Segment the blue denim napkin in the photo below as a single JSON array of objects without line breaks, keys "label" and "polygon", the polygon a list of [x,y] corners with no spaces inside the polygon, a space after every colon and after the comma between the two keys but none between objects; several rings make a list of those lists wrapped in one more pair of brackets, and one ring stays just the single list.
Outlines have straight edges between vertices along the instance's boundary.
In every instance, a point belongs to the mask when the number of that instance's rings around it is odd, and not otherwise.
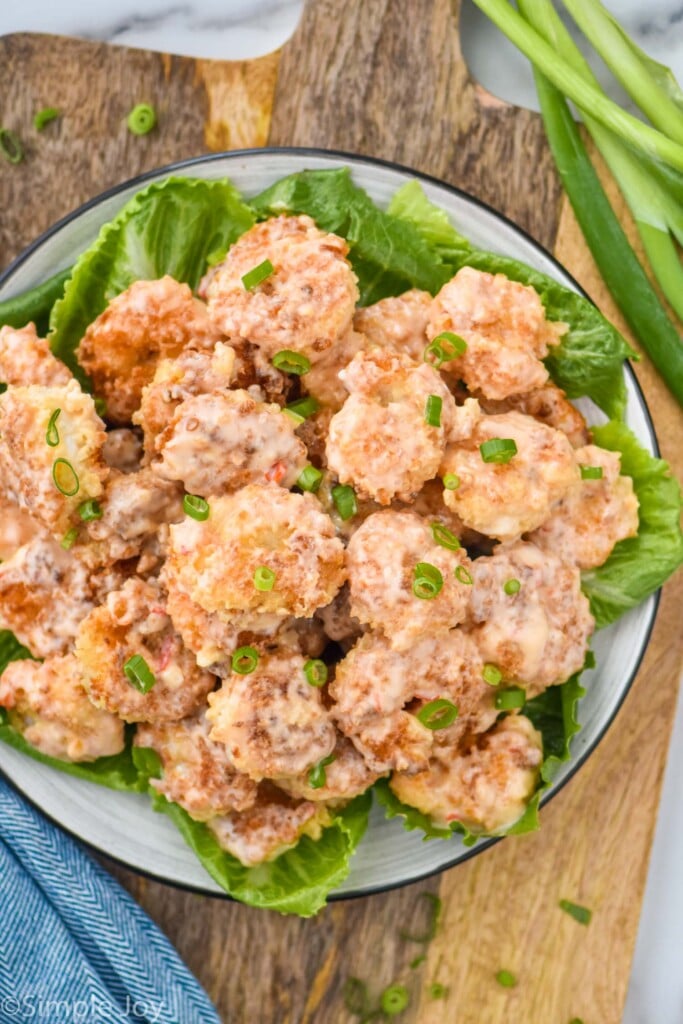
[{"label": "blue denim napkin", "polygon": [[29,1021],[50,1024],[221,1024],[205,992],[155,924],[113,878],[94,862],[75,841],[49,823],[0,777],[0,1024],[22,1024]]}]

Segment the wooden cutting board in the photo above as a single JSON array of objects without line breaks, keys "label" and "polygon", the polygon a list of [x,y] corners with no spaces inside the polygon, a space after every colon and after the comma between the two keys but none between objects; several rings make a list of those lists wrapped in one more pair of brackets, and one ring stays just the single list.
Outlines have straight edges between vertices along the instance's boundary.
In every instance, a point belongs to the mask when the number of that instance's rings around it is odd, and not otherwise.
[{"label": "wooden cutting board", "polygon": [[[410,1024],[567,1024],[575,1016],[590,1024],[618,1024],[622,1015],[683,654],[680,621],[683,578],[665,587],[657,623],[640,675],[610,732],[585,767],[545,810],[540,833],[507,841],[440,877],[387,894],[331,906],[312,921],[289,919],[173,889],[108,865],[165,931],[208,990],[226,1024],[334,1024],[350,1021],[340,992],[349,975],[366,979],[376,992],[395,980],[408,983],[413,1001],[400,1019]],[[395,160],[449,181],[490,202],[557,254],[607,314],[623,328],[587,252],[558,183],[538,116],[500,102],[473,82],[460,53],[458,0],[308,0],[297,32],[280,52],[249,62],[201,61],[49,36],[17,35],[0,39],[0,124],[17,130],[26,142],[27,159],[15,167],[0,161],[0,267],[54,221],[109,186],[166,162],[215,150],[274,144],[335,148]],[[680,411],[646,360],[636,368],[654,416],[664,454],[683,477],[683,434]],[[420,913],[422,892],[440,893],[444,923],[421,966],[408,967],[418,950],[399,934]],[[134,137],[125,128],[125,114],[141,100],[156,105],[160,128],[144,138]],[[589,928],[581,927],[556,907],[562,896],[587,905],[595,912]],[[31,126],[33,113],[47,104],[61,108],[63,117],[39,135]],[[501,966],[514,971],[520,984],[503,990],[493,978]],[[448,986],[447,999],[432,999],[428,986],[436,980]],[[620,201],[614,198],[628,231],[633,229]]]}]

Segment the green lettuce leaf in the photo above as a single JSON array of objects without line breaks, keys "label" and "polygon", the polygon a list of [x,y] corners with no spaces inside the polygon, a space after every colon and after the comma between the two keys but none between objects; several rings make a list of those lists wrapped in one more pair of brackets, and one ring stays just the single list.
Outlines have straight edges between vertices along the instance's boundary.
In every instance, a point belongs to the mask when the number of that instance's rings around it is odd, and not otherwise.
[{"label": "green lettuce leaf", "polygon": [[13,633],[8,630],[0,630],[0,676],[9,663],[16,660],[26,659],[32,657],[30,651],[17,640]]},{"label": "green lettuce leaf", "polygon": [[110,300],[130,286],[136,280],[158,278],[167,274],[196,288],[207,267],[207,258],[217,251],[224,250],[254,223],[254,215],[227,180],[207,181],[189,178],[170,178],[160,183],[152,184],[134,196],[110,222],[103,226],[95,242],[79,257],[66,284],[63,297],[53,305],[50,321],[50,344],[55,354],[62,359],[84,383],[85,377],[76,360],[75,351],[89,324],[103,311]]},{"label": "green lettuce leaf", "polygon": [[582,587],[589,600],[598,629],[605,627],[642,601],[661,586],[672,573],[683,564],[683,535],[681,531],[681,490],[677,481],[671,476],[667,462],[652,456],[640,446],[632,432],[622,423],[610,422],[602,426],[591,428],[595,443],[601,447],[621,453],[621,472],[632,478],[639,505],[639,528],[637,536],[617,543],[605,565],[582,574]]}]

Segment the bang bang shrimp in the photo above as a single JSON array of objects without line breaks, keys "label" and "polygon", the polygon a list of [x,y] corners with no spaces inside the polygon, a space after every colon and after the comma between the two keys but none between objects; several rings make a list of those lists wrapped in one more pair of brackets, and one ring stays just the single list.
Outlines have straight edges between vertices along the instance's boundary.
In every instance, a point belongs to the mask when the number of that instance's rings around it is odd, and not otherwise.
[{"label": "bang bang shrimp", "polygon": [[540,422],[565,434],[574,448],[580,448],[589,442],[589,432],[584,418],[581,413],[569,400],[564,392],[554,384],[549,383],[545,385],[520,395],[514,395],[500,401],[496,401],[480,397],[481,407],[485,413],[493,415],[515,411],[531,417]]},{"label": "bang bang shrimp", "polygon": [[21,386],[40,385],[46,387],[59,387],[67,384],[73,379],[68,367],[52,354],[47,340],[38,337],[35,325],[31,323],[19,330],[6,325],[0,328],[0,381],[10,386]]},{"label": "bang bang shrimp", "polygon": [[365,335],[370,346],[409,356],[416,363],[422,363],[427,342],[427,328],[432,301],[432,297],[428,292],[412,289],[398,296],[385,298],[370,306],[358,309],[354,317],[354,329]]},{"label": "bang bang shrimp", "polygon": [[314,786],[311,781],[311,772],[294,777],[278,779],[277,786],[293,798],[338,805],[343,804],[366,791],[381,777],[380,773],[373,771],[353,744],[342,735],[338,735],[336,745],[331,755],[326,758],[323,767],[313,776]]}]

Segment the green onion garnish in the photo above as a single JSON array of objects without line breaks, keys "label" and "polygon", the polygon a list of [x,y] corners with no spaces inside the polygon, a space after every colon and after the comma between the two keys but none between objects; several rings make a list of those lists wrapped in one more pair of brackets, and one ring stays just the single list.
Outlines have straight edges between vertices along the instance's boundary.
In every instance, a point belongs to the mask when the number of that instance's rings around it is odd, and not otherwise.
[{"label": "green onion garnish", "polygon": [[592,917],[592,911],[584,906],[576,904],[563,898],[559,903],[560,908],[574,918],[574,920],[583,925],[588,925]]},{"label": "green onion garnish", "polygon": [[412,589],[415,596],[424,600],[430,600],[436,597],[443,587],[443,578],[442,574],[438,568],[430,563],[420,562],[414,567],[414,577]]},{"label": "green onion garnish", "polygon": [[201,497],[196,495],[186,494],[183,499],[183,508],[185,513],[197,521],[205,521],[209,518],[210,510],[208,502]]},{"label": "green onion garnish", "polygon": [[309,771],[308,778],[309,785],[314,789],[323,788],[326,784],[326,767],[336,760],[336,755],[332,753],[322,760]]},{"label": "green onion garnish", "polygon": [[8,386],[6,382],[0,382],[0,395],[4,394],[7,390]]},{"label": "green onion garnish", "polygon": [[436,336],[425,349],[423,355],[423,360],[431,365],[438,370],[444,363],[464,354],[468,346],[464,339],[452,332],[445,331]]},{"label": "green onion garnish", "polygon": [[213,267],[223,262],[227,254],[228,249],[224,246],[223,246],[211,251],[206,257],[206,263],[208,267]]},{"label": "green onion garnish", "polygon": [[9,162],[13,164],[18,164],[23,160],[24,152],[22,144],[17,134],[10,129],[0,128],[0,154]]},{"label": "green onion garnish", "polygon": [[127,119],[127,125],[130,132],[136,135],[144,135],[149,133],[155,126],[157,122],[156,113],[154,107],[148,104],[137,104],[129,113]]},{"label": "green onion garnish", "polygon": [[297,480],[297,485],[301,490],[309,492],[316,492],[319,488],[324,474],[318,469],[311,465],[307,465],[301,473]]},{"label": "green onion garnish", "polygon": [[427,728],[434,731],[449,727],[458,717],[458,708],[450,701],[444,698],[440,698],[429,702],[422,707],[416,716],[421,723]]},{"label": "green onion garnish", "polygon": [[304,671],[307,681],[310,685],[318,688],[322,687],[326,683],[328,676],[328,669],[326,664],[320,659],[308,659],[304,665]]},{"label": "green onion garnish", "polygon": [[[274,267],[270,260],[266,259],[242,276],[241,280],[245,289],[251,291],[264,281],[274,273]],[[277,365],[273,358],[273,365]]]},{"label": "green onion garnish", "polygon": [[255,570],[253,578],[253,582],[256,589],[263,592],[271,591],[275,585],[276,577],[276,573],[269,567],[262,565]]},{"label": "green onion garnish", "polygon": [[78,528],[74,527],[67,532],[62,539],[61,546],[64,550],[70,550],[74,544],[78,536]]},{"label": "green onion garnish", "polygon": [[432,982],[429,987],[429,996],[433,999],[441,999],[445,998],[448,992],[448,987],[438,982]]},{"label": "green onion garnish", "polygon": [[485,682],[489,685],[494,686],[498,686],[502,679],[502,674],[500,670],[495,664],[488,663],[483,666],[482,676]]},{"label": "green onion garnish", "polygon": [[370,1011],[370,999],[367,984],[360,979],[355,977],[350,977],[345,981],[342,992],[344,1000],[345,1007],[351,1014],[365,1018]]},{"label": "green onion garnish", "polygon": [[505,582],[503,588],[505,593],[510,596],[518,593],[521,588],[521,584],[519,580],[515,578],[511,578]]},{"label": "green onion garnish", "polygon": [[292,350],[281,350],[272,357],[272,365],[282,372],[300,376],[310,371],[311,366],[310,361],[306,356]]},{"label": "green onion garnish", "polygon": [[124,674],[133,687],[141,693],[145,694],[149,692],[155,684],[156,678],[143,656],[136,654],[127,661],[124,666]]},{"label": "green onion garnish", "polygon": [[498,691],[495,696],[495,707],[499,710],[512,710],[522,708],[526,701],[526,694],[523,688],[517,686],[513,686]]},{"label": "green onion garnish", "polygon": [[495,976],[497,982],[502,986],[507,988],[511,988],[517,986],[517,978],[512,972],[503,969],[497,972]]},{"label": "green onion garnish", "polygon": [[52,469],[52,475],[56,488],[64,495],[70,497],[78,493],[80,486],[78,475],[69,461],[62,458],[55,459]]},{"label": "green onion garnish", "polygon": [[53,447],[58,446],[60,439],[58,429],[56,424],[57,420],[61,413],[61,407],[52,412],[48,422],[45,439],[48,446]]},{"label": "green onion garnish", "polygon": [[454,573],[459,582],[465,585],[473,585],[473,578],[470,572],[463,566],[459,564],[456,568]]},{"label": "green onion garnish", "polygon": [[443,478],[443,484],[445,489],[450,490],[456,490],[460,485],[460,478],[455,474],[447,473]]},{"label": "green onion garnish", "polygon": [[99,502],[95,499],[88,499],[79,506],[78,511],[82,521],[87,522],[102,518],[103,512]]},{"label": "green onion garnish", "polygon": [[603,468],[599,466],[595,466],[581,465],[580,468],[581,480],[597,480],[603,478]]},{"label": "green onion garnish", "polygon": [[449,530],[439,522],[433,522],[430,527],[434,541],[441,546],[447,549],[455,551],[461,548],[461,544],[458,538]]},{"label": "green onion garnish", "polygon": [[432,394],[428,396],[426,401],[424,417],[427,424],[434,427],[441,427],[441,415],[443,402],[441,397]]},{"label": "green onion garnish", "polygon": [[94,404],[95,410],[98,416],[102,418],[106,415],[107,408],[105,399],[99,396],[94,398]]},{"label": "green onion garnish", "polygon": [[356,496],[352,487],[348,485],[337,485],[332,488],[331,494],[334,504],[341,519],[345,521],[353,517],[358,511]]},{"label": "green onion garnish", "polygon": [[312,396],[308,396],[304,398],[288,404],[283,411],[291,416],[301,422],[317,412],[320,408],[320,403]]},{"label": "green onion garnish", "polygon": [[409,1004],[410,998],[407,988],[403,985],[399,984],[393,984],[385,989],[382,993],[380,999],[380,1004],[382,1012],[389,1017],[395,1016],[403,1012]]},{"label": "green onion garnish", "polygon": [[405,931],[400,931],[400,937],[406,940],[424,944],[430,943],[436,935],[442,910],[442,899],[437,895],[430,892],[424,892],[420,894],[421,898],[430,904],[430,915],[427,929],[423,933],[415,935]]},{"label": "green onion garnish", "polygon": [[54,107],[46,107],[37,112],[34,116],[33,123],[36,130],[40,132],[45,128],[45,126],[60,116],[60,111]]},{"label": "green onion garnish", "polygon": [[237,649],[232,656],[231,663],[232,671],[241,675],[246,675],[252,673],[258,665],[259,657],[258,651],[254,648],[250,646],[244,646]]},{"label": "green onion garnish", "polygon": [[426,954],[420,954],[411,961],[409,965],[411,969],[415,969],[421,965],[422,963],[426,961]]},{"label": "green onion garnish", "polygon": [[518,451],[515,441],[512,439],[495,438],[483,442],[479,447],[482,460],[486,463],[507,464]]}]

